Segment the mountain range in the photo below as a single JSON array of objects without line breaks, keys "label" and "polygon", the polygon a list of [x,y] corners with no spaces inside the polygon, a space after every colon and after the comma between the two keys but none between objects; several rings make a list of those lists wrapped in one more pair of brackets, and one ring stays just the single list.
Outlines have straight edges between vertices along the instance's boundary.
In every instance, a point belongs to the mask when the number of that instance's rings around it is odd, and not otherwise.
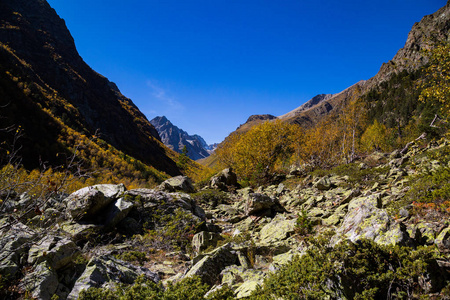
[{"label": "mountain range", "polygon": [[158,132],[162,142],[168,147],[173,150],[179,153],[183,152],[185,146],[187,151],[187,156],[193,160],[203,159],[209,156],[215,149],[215,145],[208,145],[202,137],[198,135],[190,135],[186,132],[180,129],[176,126],[171,123],[165,116],[160,116],[153,118],[150,122],[156,129]]}]

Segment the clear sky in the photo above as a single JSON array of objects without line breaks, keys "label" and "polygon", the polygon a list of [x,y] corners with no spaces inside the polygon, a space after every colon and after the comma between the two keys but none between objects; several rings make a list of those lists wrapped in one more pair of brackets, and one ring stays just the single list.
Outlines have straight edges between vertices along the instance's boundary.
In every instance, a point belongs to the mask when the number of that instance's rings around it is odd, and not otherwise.
[{"label": "clear sky", "polygon": [[79,53],[92,68],[116,83],[123,94],[131,99],[149,119],[164,115],[177,126],[191,134],[199,134],[209,143],[220,142],[253,114],[270,114],[278,116],[293,110],[317,94],[339,92],[360,80],[368,79],[377,73],[382,63],[389,61],[404,44],[411,27],[424,16],[433,13],[446,4],[445,0],[194,0],[47,0],[66,23],[74,38]]}]

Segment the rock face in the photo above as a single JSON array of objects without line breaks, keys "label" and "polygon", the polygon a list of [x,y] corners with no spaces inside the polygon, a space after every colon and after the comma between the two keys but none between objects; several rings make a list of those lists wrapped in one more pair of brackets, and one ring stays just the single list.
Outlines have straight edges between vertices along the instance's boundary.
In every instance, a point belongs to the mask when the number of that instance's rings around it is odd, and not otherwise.
[{"label": "rock face", "polygon": [[[9,124],[21,125],[25,137],[22,141],[22,154],[25,164],[32,167],[36,166],[40,160],[59,164],[56,154],[63,151],[64,147],[58,143],[58,136],[67,134],[68,127],[87,136],[96,136],[125,153],[174,176],[180,174],[175,162],[166,156],[164,147],[159,140],[158,133],[131,100],[122,95],[116,85],[90,68],[78,54],[74,41],[64,22],[49,5],[46,0],[6,0],[0,2],[0,74],[11,74],[0,79],[0,96],[2,108],[2,115]],[[53,112],[48,114],[43,109]],[[28,88],[22,87],[25,82]],[[23,83],[18,86],[17,81]]]},{"label": "rock face", "polygon": [[203,138],[198,135],[190,135],[186,132],[174,125],[164,116],[160,117],[156,117],[149,122],[155,127],[158,132],[162,142],[171,149],[179,153],[182,153],[183,148],[186,147],[188,157],[192,159],[192,160],[196,160],[208,157],[214,150],[213,146],[207,145]]}]

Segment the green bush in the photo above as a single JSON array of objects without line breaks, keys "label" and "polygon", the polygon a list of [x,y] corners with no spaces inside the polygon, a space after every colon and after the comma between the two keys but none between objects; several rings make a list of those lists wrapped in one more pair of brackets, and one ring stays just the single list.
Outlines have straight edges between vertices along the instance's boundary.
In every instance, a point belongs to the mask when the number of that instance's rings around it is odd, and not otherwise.
[{"label": "green bush", "polygon": [[208,285],[202,283],[199,277],[187,278],[175,284],[169,283],[166,289],[161,284],[157,284],[150,280],[146,280],[142,277],[138,277],[134,284],[129,286],[119,285],[115,290],[96,288],[89,288],[88,290],[84,290],[80,293],[79,300],[144,300],[148,299],[169,300],[177,300],[181,299],[192,300],[203,300],[206,293],[209,289]]},{"label": "green bush", "polygon": [[307,235],[313,233],[313,227],[314,227],[310,219],[307,214],[306,210],[302,209],[300,216],[299,214],[296,221],[295,230],[298,234],[303,235]]},{"label": "green bush", "polygon": [[252,299],[335,299],[339,298],[352,299],[404,299],[426,294],[419,284],[419,279],[429,278],[428,270],[433,269],[437,250],[433,247],[420,247],[416,249],[398,246],[381,246],[370,240],[361,240],[355,243],[346,240],[333,247],[329,246],[329,240],[323,236],[309,239],[310,247],[303,256],[295,258],[292,262],[278,272],[271,275],[264,281],[264,286],[253,293]]},{"label": "green bush", "polygon": [[146,260],[147,262],[147,258],[145,253],[144,252],[134,251],[126,251],[116,256],[116,257],[125,261],[133,262],[137,262],[141,265],[143,265]]},{"label": "green bush", "polygon": [[216,190],[205,190],[191,195],[192,197],[197,203],[202,204],[211,205],[209,206],[215,207],[220,204],[227,204],[231,201],[230,200],[227,194],[224,192]]}]

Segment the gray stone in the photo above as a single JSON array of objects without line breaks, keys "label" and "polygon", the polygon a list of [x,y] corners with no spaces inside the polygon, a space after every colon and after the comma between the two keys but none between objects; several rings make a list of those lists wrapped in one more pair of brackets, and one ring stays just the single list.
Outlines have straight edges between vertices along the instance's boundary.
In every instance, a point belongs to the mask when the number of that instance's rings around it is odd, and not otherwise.
[{"label": "gray stone", "polygon": [[156,283],[160,280],[158,274],[152,272],[145,268],[135,266],[131,264],[115,258],[111,256],[103,256],[101,257],[94,257],[89,261],[83,274],[78,278],[67,299],[70,300],[76,300],[82,290],[86,290],[92,287],[110,287],[118,283],[132,284],[140,274],[146,278],[153,281]]},{"label": "gray stone", "polygon": [[192,246],[195,253],[199,253],[201,251],[206,249],[211,246],[214,247],[216,246],[218,241],[223,239],[220,234],[212,232],[209,232],[203,231],[194,235],[194,236],[192,240]]},{"label": "gray stone", "polygon": [[36,266],[32,272],[25,275],[20,284],[20,288],[25,291],[29,291],[34,298],[42,300],[50,300],[57,290],[59,284],[57,275],[54,269],[45,261]]},{"label": "gray stone", "polygon": [[238,187],[237,176],[233,171],[232,168],[228,168],[226,169],[225,169],[219,173],[212,177],[209,183],[209,187],[215,189],[219,189],[224,191],[228,191],[229,189],[234,187],[234,188]]},{"label": "gray stone", "polygon": [[110,228],[114,227],[121,221],[125,218],[134,206],[135,205],[131,202],[127,201],[123,198],[119,198],[113,203],[109,205],[106,209],[105,214],[106,218],[104,223],[105,227]]},{"label": "gray stone", "polygon": [[274,209],[282,207],[281,206],[275,198],[272,198],[264,194],[256,193],[251,193],[246,203],[245,207],[245,211],[246,215],[251,215],[259,213],[264,211]]},{"label": "gray stone", "polygon": [[332,188],[336,186],[331,182],[330,178],[326,177],[324,177],[320,179],[314,184],[314,187],[321,191],[324,191],[332,189]]},{"label": "gray stone", "polygon": [[73,220],[84,220],[93,219],[107,207],[110,203],[114,201],[117,196],[125,191],[125,187],[121,184],[121,185],[102,184],[83,188],[73,193],[63,201],[67,204],[66,212]]},{"label": "gray stone", "polygon": [[201,259],[186,273],[185,277],[199,276],[202,280],[204,282],[212,285],[219,279],[220,273],[225,267],[235,264],[238,260],[238,256],[232,249],[231,244],[228,243],[221,247],[207,254]]},{"label": "gray stone", "polygon": [[173,177],[168,179],[159,185],[158,190],[169,192],[175,192],[179,191],[189,193],[194,193],[195,189],[190,179],[186,176],[184,176],[180,175],[180,176]]},{"label": "gray stone", "polygon": [[30,248],[28,256],[28,264],[39,264],[42,262],[47,261],[48,265],[52,267],[53,269],[58,270],[72,263],[75,257],[81,254],[80,250],[73,241],[67,239],[62,237],[54,236],[46,236],[39,241]]},{"label": "gray stone", "polygon": [[22,266],[21,261],[28,251],[32,244],[37,238],[38,234],[22,223],[18,223],[12,225],[4,226],[0,231],[0,275],[6,278],[15,276]]},{"label": "gray stone", "polygon": [[271,245],[284,240],[291,236],[295,231],[296,219],[288,220],[284,217],[278,214],[270,223],[264,226],[261,230],[259,234],[259,244],[264,245]]}]

